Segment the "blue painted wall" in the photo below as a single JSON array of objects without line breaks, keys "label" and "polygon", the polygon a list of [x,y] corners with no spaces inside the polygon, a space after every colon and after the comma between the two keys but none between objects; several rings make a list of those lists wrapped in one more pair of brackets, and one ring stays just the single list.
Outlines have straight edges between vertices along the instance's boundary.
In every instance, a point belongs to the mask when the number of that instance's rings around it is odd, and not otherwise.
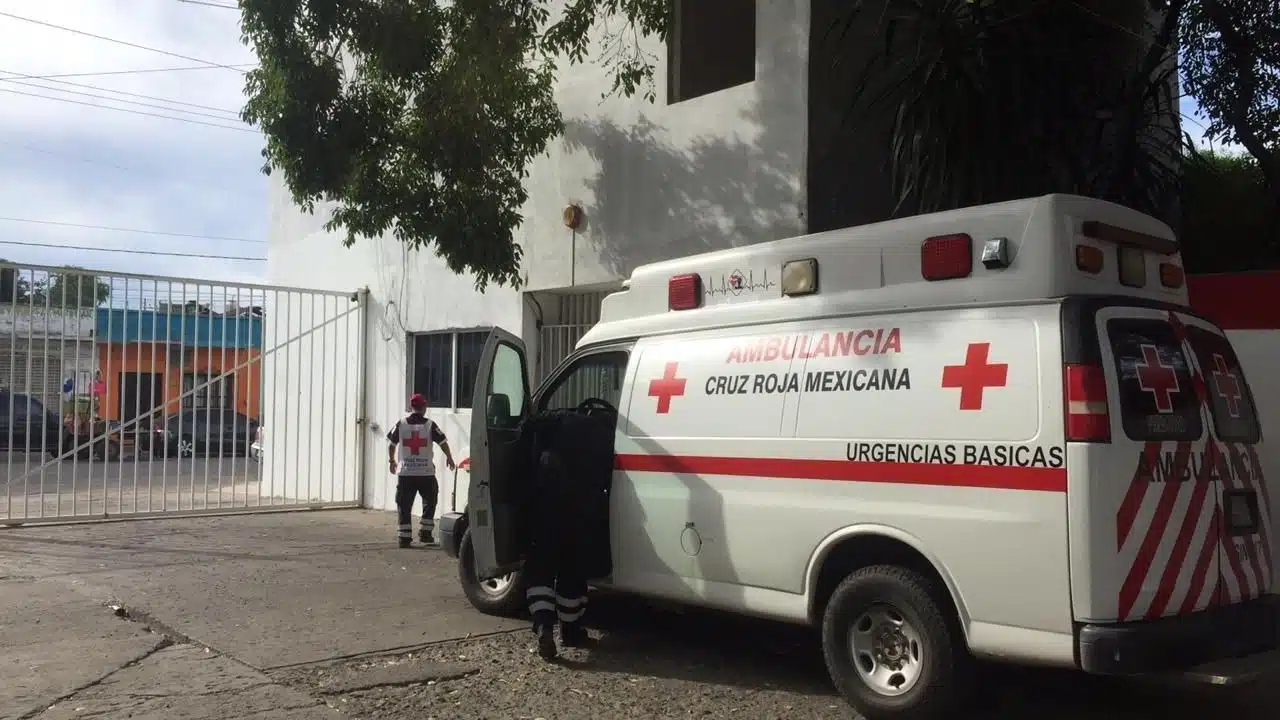
[{"label": "blue painted wall", "polygon": [[188,347],[237,348],[262,348],[262,318],[251,316],[224,317],[220,316],[173,315],[151,311],[120,309],[97,309],[95,336],[98,342],[119,343],[152,342],[183,344]]}]

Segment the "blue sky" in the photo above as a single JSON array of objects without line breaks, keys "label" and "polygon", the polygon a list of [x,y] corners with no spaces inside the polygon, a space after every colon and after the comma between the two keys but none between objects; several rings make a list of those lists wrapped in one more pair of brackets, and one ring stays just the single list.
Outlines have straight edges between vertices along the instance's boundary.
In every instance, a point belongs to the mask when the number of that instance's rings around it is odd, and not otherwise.
[{"label": "blue sky", "polygon": [[[260,173],[262,137],[234,117],[243,102],[243,73],[227,68],[129,74],[104,74],[37,80],[22,77],[199,66],[194,62],[0,16],[0,217],[39,221],[33,224],[0,219],[0,241],[237,256],[265,257],[268,214],[266,177]],[[240,42],[237,11],[171,0],[78,0],[37,3],[29,0],[0,0],[0,11],[224,65],[252,64],[255,58]],[[238,281],[263,280],[266,261],[191,259],[0,244],[0,257],[22,263],[55,265],[74,264],[96,269]],[[240,239],[215,240],[74,228],[38,223],[71,223]],[[1183,101],[1184,127],[1198,138],[1202,132],[1192,100]],[[85,106],[76,101],[182,118],[172,120]],[[234,0],[205,0],[230,5]]]},{"label": "blue sky", "polygon": [[[267,178],[260,172],[262,137],[234,116],[243,104],[243,73],[225,68],[150,73],[78,76],[42,80],[21,77],[200,66],[197,62],[150,52],[0,16],[0,92],[0,116],[0,217],[244,239],[248,242],[115,232],[0,220],[0,240],[52,244],[265,258],[267,227]],[[0,11],[224,65],[253,64],[252,52],[239,42],[238,12],[171,0],[79,0],[38,3],[27,0],[0,0]],[[54,265],[74,264],[97,269],[239,281],[263,280],[266,261],[257,262],[148,256],[0,244],[0,256],[13,262]],[[173,120],[84,106],[69,100],[181,118]],[[211,127],[182,120],[213,123],[224,127]]]}]

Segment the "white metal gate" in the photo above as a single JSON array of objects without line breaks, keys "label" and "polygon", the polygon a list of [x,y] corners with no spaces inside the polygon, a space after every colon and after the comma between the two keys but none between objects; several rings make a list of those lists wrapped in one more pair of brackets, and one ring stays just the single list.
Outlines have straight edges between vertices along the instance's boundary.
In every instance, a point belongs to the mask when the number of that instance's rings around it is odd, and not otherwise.
[{"label": "white metal gate", "polygon": [[5,264],[0,265],[0,525],[101,518],[359,505],[360,492],[357,424],[362,393],[363,295],[199,280]]},{"label": "white metal gate", "polygon": [[540,328],[536,382],[540,382],[566,358],[571,354],[580,338],[600,320],[600,304],[608,292],[591,292],[590,293],[558,294],[551,297],[556,301],[547,309],[548,317]]}]

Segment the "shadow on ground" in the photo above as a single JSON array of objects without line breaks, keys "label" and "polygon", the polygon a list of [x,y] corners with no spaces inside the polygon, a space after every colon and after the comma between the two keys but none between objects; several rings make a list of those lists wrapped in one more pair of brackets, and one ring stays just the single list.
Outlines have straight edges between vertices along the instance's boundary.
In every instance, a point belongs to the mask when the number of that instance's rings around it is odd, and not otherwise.
[{"label": "shadow on ground", "polygon": [[[818,633],[814,630],[702,611],[661,608],[627,598],[606,596],[593,598],[591,626],[599,630],[599,638],[589,652],[560,661],[579,673],[635,674],[699,684],[729,685],[748,691],[767,689],[802,695],[840,699],[825,670]],[[1122,720],[1202,720],[1207,717],[1274,718],[1280,711],[1280,693],[1269,683],[1242,689],[1206,689],[1143,681],[1091,677],[1074,672],[983,664],[979,680],[982,689],[974,705],[974,716],[996,720],[1062,720],[1092,717]]]}]

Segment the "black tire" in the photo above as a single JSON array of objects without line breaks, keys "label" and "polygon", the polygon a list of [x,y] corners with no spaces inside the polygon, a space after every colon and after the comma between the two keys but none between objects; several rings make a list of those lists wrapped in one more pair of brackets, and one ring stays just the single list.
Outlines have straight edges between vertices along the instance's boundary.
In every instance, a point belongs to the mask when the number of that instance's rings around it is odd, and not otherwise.
[{"label": "black tire", "polygon": [[[931,720],[961,714],[970,696],[973,663],[946,589],[917,572],[902,567],[882,565],[863,568],[850,575],[834,591],[825,610],[822,625],[823,651],[829,674],[846,702],[868,720]],[[915,642],[908,643],[910,653],[919,659],[914,683],[897,695],[881,692],[864,679],[857,666],[860,662],[853,648],[853,627],[867,613],[881,610],[914,630]]]},{"label": "black tire", "polygon": [[482,613],[504,617],[517,617],[524,611],[525,605],[523,575],[519,570],[510,575],[510,581],[497,593],[493,587],[479,581],[476,576],[471,532],[468,527],[460,541],[458,558],[459,576],[464,593],[471,604]]}]

